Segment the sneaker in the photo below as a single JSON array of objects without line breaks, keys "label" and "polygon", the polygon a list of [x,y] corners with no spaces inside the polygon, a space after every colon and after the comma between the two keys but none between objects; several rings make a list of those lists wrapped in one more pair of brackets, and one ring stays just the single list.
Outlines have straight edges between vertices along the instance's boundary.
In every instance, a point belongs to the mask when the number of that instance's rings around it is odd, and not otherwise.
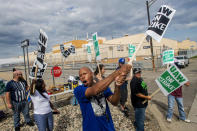
[{"label": "sneaker", "polygon": [[188,119],[185,119],[184,122],[188,123],[192,122]]},{"label": "sneaker", "polygon": [[169,122],[173,121],[169,118],[167,118],[167,121]]},{"label": "sneaker", "polygon": [[35,124],[31,121],[26,123],[26,124],[30,126],[34,126]]},{"label": "sneaker", "polygon": [[20,131],[20,127],[15,127],[15,131]]}]

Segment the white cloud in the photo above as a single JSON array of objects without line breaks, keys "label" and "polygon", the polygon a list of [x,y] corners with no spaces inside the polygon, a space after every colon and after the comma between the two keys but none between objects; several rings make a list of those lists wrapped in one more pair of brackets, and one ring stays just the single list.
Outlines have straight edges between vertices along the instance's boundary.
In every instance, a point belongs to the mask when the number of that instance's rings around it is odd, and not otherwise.
[{"label": "white cloud", "polygon": [[[48,49],[52,47],[55,44],[60,43],[71,40],[76,34],[81,38],[85,38],[87,32],[92,33],[97,31],[99,35],[105,37],[110,38],[115,35],[118,36],[122,36],[125,34],[134,34],[138,33],[145,32],[147,25],[147,15],[145,3],[145,0],[75,0],[19,0],[15,1],[11,0],[0,0],[0,43],[1,49],[5,49],[6,51],[0,52],[0,59],[8,56],[4,53],[6,52],[10,53],[9,57],[13,55],[14,56],[20,54],[12,51],[10,51],[18,45],[16,44],[27,38],[31,40],[30,41],[35,47],[38,37],[40,27],[46,32],[49,38],[49,45]],[[161,1],[157,0],[150,8],[150,12],[151,18],[155,15],[162,3],[163,4],[168,4],[177,10],[177,11],[169,27],[170,28],[178,29],[179,31],[183,31],[186,29],[197,28],[196,24],[197,18],[196,10],[197,4],[196,0],[181,1],[177,0],[165,1]],[[182,39],[181,37],[177,36],[176,37],[177,40]],[[168,31],[169,34],[172,33]]]},{"label": "white cloud", "polygon": [[190,28],[197,27],[197,22],[192,22],[188,24],[185,25]]}]

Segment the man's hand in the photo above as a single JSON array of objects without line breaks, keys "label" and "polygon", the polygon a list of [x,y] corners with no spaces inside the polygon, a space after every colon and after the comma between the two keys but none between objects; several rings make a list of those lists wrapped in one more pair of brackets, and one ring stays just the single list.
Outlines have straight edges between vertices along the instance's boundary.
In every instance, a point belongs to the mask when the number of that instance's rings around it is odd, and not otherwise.
[{"label": "man's hand", "polygon": [[122,74],[123,73],[127,75],[130,71],[132,67],[132,66],[128,64],[124,64],[119,70],[119,73]]},{"label": "man's hand", "polygon": [[100,73],[96,76],[98,80],[102,80],[103,79]]},{"label": "man's hand", "polygon": [[189,80],[188,82],[187,82],[183,85],[188,86],[190,85],[190,84]]},{"label": "man's hand", "polygon": [[147,101],[148,100],[151,100],[152,99],[151,96],[146,96]]},{"label": "man's hand", "polygon": [[115,82],[116,86],[120,86],[125,82],[127,75],[130,71],[131,69],[131,65],[125,64],[127,65],[123,65],[120,69],[119,72],[119,76],[116,77]]},{"label": "man's hand", "polygon": [[12,109],[12,104],[8,103],[7,105],[9,109]]},{"label": "man's hand", "polygon": [[126,77],[124,75],[122,76],[117,76],[115,79],[115,85],[116,87],[120,87],[125,81]]}]

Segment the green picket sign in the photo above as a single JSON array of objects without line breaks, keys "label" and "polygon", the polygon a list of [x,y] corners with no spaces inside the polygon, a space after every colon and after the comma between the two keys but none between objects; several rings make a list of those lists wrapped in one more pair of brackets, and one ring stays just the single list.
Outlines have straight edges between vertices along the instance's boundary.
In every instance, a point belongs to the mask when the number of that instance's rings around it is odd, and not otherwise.
[{"label": "green picket sign", "polygon": [[90,54],[91,54],[91,49],[89,45],[87,45],[87,53]]},{"label": "green picket sign", "polygon": [[97,58],[100,54],[98,41],[95,41],[94,44],[94,48],[96,56]]},{"label": "green picket sign", "polygon": [[133,45],[129,44],[128,49],[128,56],[131,58],[133,55],[136,49],[137,48]]},{"label": "green picket sign", "polygon": [[159,77],[155,80],[157,84],[161,90],[164,94],[165,95],[167,96],[169,94],[180,87],[188,81],[188,80],[182,73],[175,65],[172,65],[172,66],[161,74],[160,77]]},{"label": "green picket sign", "polygon": [[97,37],[97,33],[95,33],[91,36],[93,36],[93,41],[94,49],[96,57],[97,58],[95,59],[100,61],[101,59],[100,54],[98,41]]},{"label": "green picket sign", "polygon": [[97,33],[93,34],[93,41],[96,41],[97,39],[97,34],[95,34]]},{"label": "green picket sign", "polygon": [[163,52],[163,58],[162,56],[163,66],[165,64],[174,63],[174,50],[167,50]]}]

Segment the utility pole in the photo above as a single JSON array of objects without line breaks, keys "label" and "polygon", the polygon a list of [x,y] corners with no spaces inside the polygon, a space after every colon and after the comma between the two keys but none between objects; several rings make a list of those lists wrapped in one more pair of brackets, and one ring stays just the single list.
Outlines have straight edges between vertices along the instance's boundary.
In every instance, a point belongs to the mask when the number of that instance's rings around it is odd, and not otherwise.
[{"label": "utility pole", "polygon": [[[153,48],[152,37],[150,37],[150,46],[151,52],[152,62],[152,66],[154,72],[155,70],[155,65],[153,52]],[[149,4],[148,0],[146,2],[147,9],[148,21],[148,25],[150,25],[150,19],[149,6],[150,6],[157,0],[152,0],[149,2],[153,2]]]}]

